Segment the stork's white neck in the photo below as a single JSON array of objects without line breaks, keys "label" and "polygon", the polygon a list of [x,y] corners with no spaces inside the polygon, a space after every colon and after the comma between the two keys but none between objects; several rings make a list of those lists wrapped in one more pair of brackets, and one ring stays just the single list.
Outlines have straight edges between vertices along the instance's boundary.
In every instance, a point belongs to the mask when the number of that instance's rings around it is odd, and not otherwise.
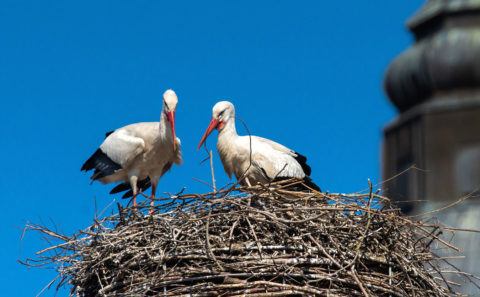
[{"label": "stork's white neck", "polygon": [[228,156],[235,154],[237,148],[234,144],[236,143],[236,138],[239,137],[236,131],[235,124],[235,118],[230,118],[226,123],[221,130],[218,131],[217,150],[219,154],[225,169],[229,175],[233,172],[229,165],[226,165],[225,160],[229,158]]},{"label": "stork's white neck", "polygon": [[162,109],[159,125],[159,138],[161,138],[166,139],[171,141],[173,136],[172,137],[172,132],[170,126],[170,125],[164,111]]},{"label": "stork's white neck", "polygon": [[228,119],[223,127],[219,132],[218,136],[219,138],[223,136],[224,137],[231,137],[238,136],[236,131],[235,120],[233,117]]}]

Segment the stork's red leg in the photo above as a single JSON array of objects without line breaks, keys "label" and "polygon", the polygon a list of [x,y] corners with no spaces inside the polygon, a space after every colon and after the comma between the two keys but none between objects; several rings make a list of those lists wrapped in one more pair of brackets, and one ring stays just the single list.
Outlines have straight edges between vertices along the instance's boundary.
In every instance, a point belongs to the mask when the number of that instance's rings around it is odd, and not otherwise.
[{"label": "stork's red leg", "polygon": [[152,189],[151,202],[151,206],[149,211],[149,215],[151,215],[153,213],[154,207],[154,202],[156,190],[156,186],[157,187],[155,183],[152,183]]}]

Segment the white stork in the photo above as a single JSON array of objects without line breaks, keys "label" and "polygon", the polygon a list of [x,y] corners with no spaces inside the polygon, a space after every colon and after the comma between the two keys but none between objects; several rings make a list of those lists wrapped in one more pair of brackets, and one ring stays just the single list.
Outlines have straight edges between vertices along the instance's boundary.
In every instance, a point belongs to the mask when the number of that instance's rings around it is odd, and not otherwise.
[{"label": "white stork", "polygon": [[81,169],[87,171],[95,169],[94,173],[91,177],[92,180],[98,180],[104,184],[119,182],[124,182],[112,189],[111,194],[129,190],[122,198],[133,197],[133,205],[136,206],[136,197],[140,190],[144,191],[152,185],[152,205],[159,179],[171,168],[172,164],[180,165],[182,161],[180,149],[180,139],[175,137],[175,111],[178,100],[174,90],[167,90],[163,95],[163,110],[160,117],[160,122],[146,122],[131,124],[110,132],[106,133],[106,137],[100,147],[83,165]]},{"label": "white stork", "polygon": [[[198,150],[215,127],[218,131],[217,149],[224,168],[231,179],[232,172],[242,185],[253,185],[257,183],[267,184],[273,181],[291,178],[300,178],[304,180],[304,184],[317,191],[321,191],[319,187],[315,185],[309,176],[311,172],[311,168],[306,163],[306,157],[280,144],[265,138],[254,136],[239,136],[236,131],[235,124],[235,109],[233,104],[227,101],[220,101],[213,108],[213,117],[197,149]],[[240,180],[243,176],[244,180]]]}]

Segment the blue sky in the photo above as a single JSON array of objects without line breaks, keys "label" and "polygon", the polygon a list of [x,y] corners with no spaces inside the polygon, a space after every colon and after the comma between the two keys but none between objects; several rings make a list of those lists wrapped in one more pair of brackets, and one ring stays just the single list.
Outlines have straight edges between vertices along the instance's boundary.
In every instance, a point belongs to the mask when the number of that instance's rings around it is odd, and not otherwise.
[{"label": "blue sky", "polygon": [[[166,89],[173,88],[179,97],[176,119],[176,131],[182,142],[184,165],[175,167],[161,179],[158,192],[176,192],[185,186],[187,192],[206,192],[209,188],[191,178],[210,181],[209,163],[198,164],[206,156],[204,151],[195,150],[211,118],[211,109],[218,100],[229,100],[235,104],[237,113],[247,124],[252,134],[270,138],[306,155],[312,168],[312,178],[322,189],[337,192],[353,192],[367,187],[367,177],[378,183],[380,179],[381,128],[396,115],[382,91],[382,77],[389,62],[412,43],[412,38],[405,28],[405,22],[420,6],[419,1],[299,1],[240,1],[38,1],[4,0],[0,5],[0,80],[2,153],[0,185],[4,210],[0,219],[3,242],[0,246],[3,257],[1,276],[4,296],[35,296],[56,274],[52,271],[27,268],[16,263],[46,246],[34,233],[27,234],[20,251],[21,230],[26,220],[56,225],[68,234],[89,226],[95,211],[95,197],[100,210],[119,197],[107,194],[113,186],[89,185],[89,176],[78,169],[103,141],[104,133],[130,123],[159,120],[161,110],[161,96]],[[216,183],[221,186],[229,181],[216,154],[214,131],[206,143],[215,152]],[[54,296],[52,290],[42,296]],[[241,135],[246,131],[237,124]],[[64,289],[58,296],[69,295]]]}]

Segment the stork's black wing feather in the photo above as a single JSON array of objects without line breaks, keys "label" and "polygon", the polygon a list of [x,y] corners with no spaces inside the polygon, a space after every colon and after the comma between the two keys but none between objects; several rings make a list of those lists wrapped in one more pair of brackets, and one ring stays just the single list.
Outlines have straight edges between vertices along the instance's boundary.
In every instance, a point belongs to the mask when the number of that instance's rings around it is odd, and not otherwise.
[{"label": "stork's black wing feather", "polygon": [[320,187],[314,183],[312,179],[308,176],[306,176],[303,180],[304,184],[310,188],[311,188],[319,192],[322,192]]},{"label": "stork's black wing feather", "polygon": [[92,179],[97,180],[101,178],[112,174],[116,171],[122,168],[121,166],[112,160],[99,148],[82,166],[81,171],[87,171],[95,169],[93,176],[92,174]]},{"label": "stork's black wing feather", "polygon": [[113,188],[110,192],[110,194],[115,194],[121,192],[126,191],[131,189],[130,183],[126,182],[119,184]]},{"label": "stork's black wing feather", "polygon": [[114,132],[116,131],[114,130],[109,132],[108,131],[105,135],[105,139],[106,138]]},{"label": "stork's black wing feather", "polygon": [[[109,175],[113,174],[116,170],[121,169],[120,165],[112,160],[99,148],[82,166],[81,171],[88,171],[95,168],[94,174],[92,175],[92,179],[96,180]],[[115,130],[105,133],[105,138],[112,134]]]},{"label": "stork's black wing feather", "polygon": [[[298,156],[294,157],[296,161],[300,164],[305,174],[305,178],[304,176],[303,181],[304,186],[298,184],[290,186],[292,187],[287,187],[287,189],[301,191],[310,190],[308,188],[315,189],[314,190],[321,192],[321,190],[319,186],[314,183],[310,177],[311,171],[311,167],[305,162],[307,162],[307,158],[303,155],[302,155],[297,152],[294,153]],[[278,181],[284,180],[292,178],[293,177],[278,177],[273,180],[273,182]],[[307,186],[307,189],[305,186]]]},{"label": "stork's black wing feather", "polygon": [[[117,193],[122,191],[129,190],[129,191],[125,193],[122,197],[123,198],[128,198],[133,196],[133,191],[129,183],[123,183],[112,189],[113,190],[109,193]],[[137,182],[137,186],[139,190],[143,192],[147,190],[151,185],[151,182],[149,177]],[[113,192],[116,189],[123,185],[126,185],[124,184],[128,185],[128,188],[125,188],[124,190]]]},{"label": "stork's black wing feather", "polygon": [[304,155],[302,155],[297,152],[294,153],[298,156],[294,157],[297,162],[301,165],[303,172],[304,170],[305,175],[310,176],[311,172],[311,168],[307,163],[306,165],[307,159]]}]

